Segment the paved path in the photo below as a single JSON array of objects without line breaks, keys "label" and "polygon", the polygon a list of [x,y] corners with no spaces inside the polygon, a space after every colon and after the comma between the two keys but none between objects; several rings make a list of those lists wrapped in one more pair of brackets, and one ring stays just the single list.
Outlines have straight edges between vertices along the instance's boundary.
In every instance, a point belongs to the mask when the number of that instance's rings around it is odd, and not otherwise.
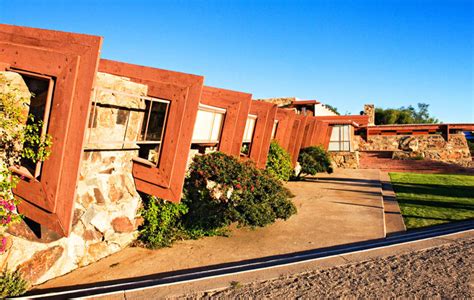
[{"label": "paved path", "polygon": [[43,284],[39,288],[50,288],[108,281],[199,267],[300,251],[385,237],[384,236],[383,212],[379,170],[338,170],[333,174],[320,176],[319,180],[287,183],[290,190],[297,196],[293,199],[298,209],[298,214],[285,221],[280,221],[270,226],[254,230],[244,229],[235,229],[230,237],[213,237],[196,240],[178,242],[171,248],[152,250],[137,248],[128,248],[87,267],[81,268],[71,273]]}]

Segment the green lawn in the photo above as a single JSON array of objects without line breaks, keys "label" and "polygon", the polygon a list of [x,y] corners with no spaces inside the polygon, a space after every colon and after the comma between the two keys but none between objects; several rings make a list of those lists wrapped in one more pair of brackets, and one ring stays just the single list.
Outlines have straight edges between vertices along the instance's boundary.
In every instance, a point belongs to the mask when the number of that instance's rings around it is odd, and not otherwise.
[{"label": "green lawn", "polygon": [[449,222],[474,218],[474,176],[462,175],[426,174],[404,173],[390,173],[392,184],[396,194],[407,229],[411,229],[445,223]]}]

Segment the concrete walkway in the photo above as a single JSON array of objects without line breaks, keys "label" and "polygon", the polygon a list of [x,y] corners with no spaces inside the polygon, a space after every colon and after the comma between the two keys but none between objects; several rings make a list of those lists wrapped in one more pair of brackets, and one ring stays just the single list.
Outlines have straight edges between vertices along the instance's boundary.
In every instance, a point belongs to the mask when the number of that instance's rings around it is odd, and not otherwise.
[{"label": "concrete walkway", "polygon": [[109,281],[200,267],[307,250],[385,237],[383,205],[379,170],[338,170],[333,174],[318,175],[318,179],[302,182],[290,182],[287,186],[296,196],[293,200],[298,209],[298,214],[285,221],[280,221],[270,226],[254,230],[246,229],[234,229],[230,237],[213,237],[196,240],[178,242],[170,248],[151,250],[140,248],[128,248],[89,266],[78,269],[64,276],[50,281],[36,288],[42,289]]}]

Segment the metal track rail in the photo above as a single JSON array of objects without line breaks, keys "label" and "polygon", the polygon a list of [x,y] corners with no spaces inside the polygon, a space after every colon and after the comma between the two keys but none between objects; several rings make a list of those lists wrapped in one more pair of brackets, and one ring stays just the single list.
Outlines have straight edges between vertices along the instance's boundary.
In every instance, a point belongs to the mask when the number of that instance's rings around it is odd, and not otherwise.
[{"label": "metal track rail", "polygon": [[231,275],[309,262],[340,255],[362,252],[422,241],[474,230],[474,220],[453,223],[436,226],[425,229],[412,231],[402,234],[391,236],[386,238],[350,244],[274,256],[266,257],[244,261],[211,266],[168,273],[108,282],[103,282],[79,286],[68,287],[57,289],[31,291],[22,299],[59,299],[110,295],[159,287]]}]

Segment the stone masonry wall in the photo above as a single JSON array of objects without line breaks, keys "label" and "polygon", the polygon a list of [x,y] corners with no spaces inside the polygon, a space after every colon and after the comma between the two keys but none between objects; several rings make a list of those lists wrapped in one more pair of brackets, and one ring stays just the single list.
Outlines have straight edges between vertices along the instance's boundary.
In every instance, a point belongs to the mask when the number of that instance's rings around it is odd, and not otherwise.
[{"label": "stone masonry wall", "polygon": [[331,159],[333,168],[357,169],[359,168],[359,153],[358,151],[355,151],[351,152],[329,152]]},{"label": "stone masonry wall", "polygon": [[436,134],[430,135],[379,135],[369,136],[368,142],[359,136],[355,136],[360,151],[394,151],[394,158],[401,159],[422,158],[432,160],[459,164],[464,165],[469,164],[472,160],[465,136],[462,134],[451,134],[448,142],[442,135]]},{"label": "stone masonry wall", "polygon": [[13,226],[9,230],[10,235],[8,250],[0,255],[0,263],[2,267],[7,266],[11,269],[18,268],[31,283],[38,284],[67,273],[79,267],[87,265],[122,249],[135,239],[140,221],[137,212],[141,204],[140,196],[135,189],[132,173],[132,158],[138,155],[137,145],[133,142],[138,135],[142,125],[143,113],[130,111],[126,108],[143,108],[145,103],[138,97],[132,97],[121,93],[143,96],[147,94],[147,87],[113,75],[98,73],[95,86],[123,92],[97,91],[96,102],[111,105],[97,108],[94,116],[90,121],[86,136],[89,142],[85,148],[81,165],[74,209],[73,228],[69,237],[59,237],[55,233],[44,230],[40,240],[24,222]]}]

